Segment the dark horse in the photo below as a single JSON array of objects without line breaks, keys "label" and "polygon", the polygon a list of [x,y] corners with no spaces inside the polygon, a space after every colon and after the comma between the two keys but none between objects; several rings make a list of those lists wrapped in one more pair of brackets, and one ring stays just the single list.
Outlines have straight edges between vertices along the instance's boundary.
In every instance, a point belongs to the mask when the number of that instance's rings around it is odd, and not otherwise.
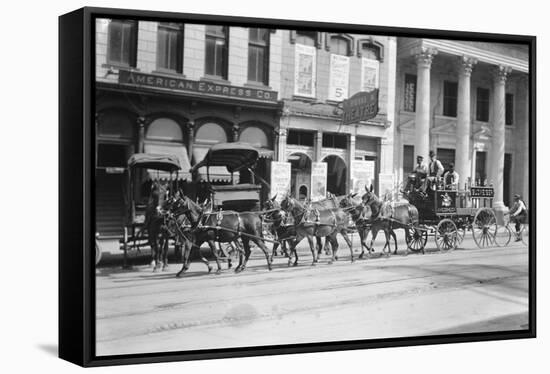
[{"label": "dark horse", "polygon": [[165,217],[162,211],[162,207],[165,203],[169,192],[168,187],[155,180],[151,187],[151,192],[147,203],[144,226],[147,231],[149,244],[151,248],[151,253],[152,257],[151,264],[153,267],[153,271],[157,271],[162,263],[162,270],[166,269],[168,265],[167,258],[169,233],[165,224]]},{"label": "dark horse", "polygon": [[215,242],[224,243],[238,243],[237,239],[241,239],[244,249],[244,256],[240,255],[238,267],[234,271],[239,272],[245,269],[251,253],[250,245],[250,241],[254,242],[264,253],[269,270],[271,270],[271,263],[267,248],[264,243],[263,238],[261,216],[256,212],[245,212],[227,211],[207,212],[206,209],[185,196],[181,196],[177,207],[181,213],[185,214],[191,225],[192,239],[192,244],[185,248],[184,260],[183,267],[177,275],[178,277],[187,270],[186,260],[188,259],[191,246],[199,248],[203,242],[207,242],[216,259],[218,267],[217,273],[221,272],[221,267],[216,254]]},{"label": "dark horse", "polygon": [[[397,253],[397,243],[394,229],[398,229],[402,228],[406,231],[406,235],[409,235],[409,230],[416,230],[412,227],[418,226],[419,220],[419,216],[417,208],[413,205],[408,203],[403,203],[393,204],[381,201],[373,192],[372,184],[369,189],[365,186],[366,193],[362,197],[363,204],[369,207],[371,211],[367,214],[367,218],[371,223],[371,231],[372,237],[370,247],[371,249],[375,239],[379,230],[383,230],[386,237],[386,242],[382,251],[387,247],[391,253],[390,240],[390,236],[394,237],[395,245],[394,255]],[[406,252],[408,255],[408,246]]]},{"label": "dark horse", "polygon": [[299,201],[287,195],[281,203],[281,208],[292,215],[296,232],[296,237],[293,243],[291,243],[291,252],[296,257],[293,266],[297,265],[298,258],[296,250],[296,246],[305,238],[308,240],[313,259],[312,264],[313,266],[317,261],[313,240],[313,237],[325,237],[330,244],[332,249],[332,256],[329,264],[336,260],[336,254],[338,247],[337,234],[341,234],[344,238],[350,249],[351,261],[354,262],[352,243],[347,234],[349,220],[346,212],[340,208],[322,209],[316,209],[302,205]]}]

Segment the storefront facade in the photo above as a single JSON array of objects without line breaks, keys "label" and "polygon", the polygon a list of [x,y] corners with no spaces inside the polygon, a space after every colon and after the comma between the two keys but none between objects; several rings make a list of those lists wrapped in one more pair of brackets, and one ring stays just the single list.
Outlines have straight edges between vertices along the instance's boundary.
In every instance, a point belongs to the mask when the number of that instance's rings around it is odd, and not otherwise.
[{"label": "storefront facade", "polygon": [[[212,145],[221,142],[245,142],[259,148],[261,157],[255,172],[268,182],[276,145],[275,136],[281,110],[278,94],[280,76],[274,73],[279,65],[280,55],[276,53],[280,38],[276,32],[262,32],[241,28],[97,19],[96,48],[97,52],[96,75],[96,184],[97,230],[103,238],[118,237],[122,234],[125,204],[124,200],[125,172],[130,155],[137,152],[174,154],[179,158],[183,170],[179,174],[180,186],[192,197],[205,193],[206,172],[200,169],[192,176],[188,170],[201,160]],[[223,168],[211,168],[210,181],[216,184],[230,183],[230,174]],[[263,57],[264,63],[256,70],[247,69],[246,56],[257,61]],[[262,53],[248,51],[263,44],[271,48],[264,48]],[[144,175],[144,184],[148,179],[160,177]],[[267,197],[269,192],[266,188],[262,196]],[[244,172],[240,178],[250,178]]]}]

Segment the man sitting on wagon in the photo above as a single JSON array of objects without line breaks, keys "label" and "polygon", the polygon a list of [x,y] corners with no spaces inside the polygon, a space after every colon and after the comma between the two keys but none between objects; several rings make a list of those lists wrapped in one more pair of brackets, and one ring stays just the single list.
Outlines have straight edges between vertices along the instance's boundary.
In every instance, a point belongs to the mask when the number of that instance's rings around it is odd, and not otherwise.
[{"label": "man sitting on wagon", "polygon": [[514,198],[514,204],[510,210],[510,220],[515,223],[516,235],[515,241],[520,241],[521,239],[520,233],[521,225],[524,221],[527,216],[527,209],[525,204],[521,198],[521,196],[515,193]]},{"label": "man sitting on wagon", "polygon": [[421,187],[428,173],[428,169],[427,165],[423,161],[423,156],[419,155],[417,157],[417,163],[413,171],[415,175],[415,179],[408,177],[407,184],[403,192],[407,194],[411,192],[412,189],[417,190]]},{"label": "man sitting on wagon", "polygon": [[458,189],[459,181],[459,174],[455,171],[454,167],[454,163],[451,162],[449,165],[449,169],[443,176],[443,178],[445,189],[449,189],[454,190]]}]

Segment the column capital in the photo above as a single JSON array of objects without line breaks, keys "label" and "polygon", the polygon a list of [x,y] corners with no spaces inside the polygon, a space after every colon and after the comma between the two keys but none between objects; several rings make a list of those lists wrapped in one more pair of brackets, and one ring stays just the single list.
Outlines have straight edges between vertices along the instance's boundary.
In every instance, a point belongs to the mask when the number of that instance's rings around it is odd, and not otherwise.
[{"label": "column capital", "polygon": [[189,131],[193,131],[193,130],[195,126],[195,121],[192,119],[191,119],[187,121],[186,126]]},{"label": "column capital", "polygon": [[498,65],[493,68],[492,72],[494,80],[495,83],[500,84],[505,84],[508,76],[511,73],[512,69],[511,67],[503,65]]},{"label": "column capital", "polygon": [[418,47],[419,48],[414,48],[411,52],[415,59],[417,64],[419,67],[430,68],[434,56],[438,54],[438,50],[434,48]]},{"label": "column capital", "polygon": [[147,123],[148,120],[147,117],[143,116],[138,116],[136,119],[136,121],[138,125],[140,128],[144,128]]},{"label": "column capital", "polygon": [[470,76],[474,66],[478,61],[477,59],[469,56],[463,55],[458,58],[459,70],[459,74],[461,75]]}]

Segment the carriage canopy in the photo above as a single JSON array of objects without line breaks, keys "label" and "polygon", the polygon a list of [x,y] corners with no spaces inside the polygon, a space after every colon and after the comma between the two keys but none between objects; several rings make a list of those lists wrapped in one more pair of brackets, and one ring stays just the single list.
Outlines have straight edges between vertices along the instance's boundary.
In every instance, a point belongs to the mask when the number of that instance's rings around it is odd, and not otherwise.
[{"label": "carriage canopy", "polygon": [[229,172],[233,173],[251,166],[257,162],[259,155],[258,149],[246,143],[233,142],[235,143],[219,143],[212,146],[207,153],[202,161],[196,164],[191,170],[192,173],[204,166],[225,166]]},{"label": "carriage canopy", "polygon": [[180,162],[176,155],[140,153],[138,153],[131,156],[128,161],[128,166],[131,168],[139,168],[159,170],[170,172],[173,172],[181,170]]}]

